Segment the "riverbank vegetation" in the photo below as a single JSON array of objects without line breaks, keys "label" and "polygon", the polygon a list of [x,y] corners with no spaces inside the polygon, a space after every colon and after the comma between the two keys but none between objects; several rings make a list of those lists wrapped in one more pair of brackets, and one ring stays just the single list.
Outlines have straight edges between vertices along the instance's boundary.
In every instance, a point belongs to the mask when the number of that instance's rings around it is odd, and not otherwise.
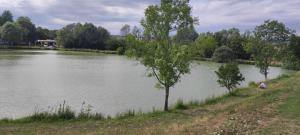
[{"label": "riverbank vegetation", "polygon": [[95,119],[75,119],[64,121],[44,121],[24,122],[16,120],[14,121],[6,119],[0,122],[0,134],[21,134],[25,135],[34,134],[118,134],[204,134],[266,134],[299,134],[300,128],[300,109],[298,105],[300,102],[299,98],[300,94],[299,84],[300,78],[300,72],[292,75],[284,75],[276,79],[268,81],[269,87],[263,90],[259,89],[255,86],[250,86],[246,88],[242,88],[235,91],[235,95],[226,95],[221,97],[208,100],[203,104],[195,101],[188,103],[180,102],[176,104],[176,108],[172,109],[168,112],[156,111],[152,113],[142,114],[135,113],[132,111],[124,114],[117,118]]}]

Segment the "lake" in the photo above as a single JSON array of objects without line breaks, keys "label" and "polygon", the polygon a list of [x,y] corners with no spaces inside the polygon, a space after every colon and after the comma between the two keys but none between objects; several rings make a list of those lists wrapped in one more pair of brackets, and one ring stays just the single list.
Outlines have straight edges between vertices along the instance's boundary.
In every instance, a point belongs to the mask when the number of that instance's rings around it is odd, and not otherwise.
[{"label": "lake", "polygon": [[[0,118],[18,118],[32,114],[35,110],[48,110],[56,107],[65,101],[74,109],[78,112],[81,108],[83,102],[92,105],[93,111],[102,113],[106,115],[112,115],[132,109],[139,111],[150,111],[154,108],[162,109],[164,102],[164,91],[156,89],[154,86],[157,81],[153,78],[146,77],[146,68],[135,61],[122,56],[113,55],[95,54],[87,55],[87,53],[82,53],[85,55],[78,55],[79,53],[70,54],[57,51],[33,51],[29,50],[7,51],[1,50],[0,55]],[[215,73],[220,64],[209,62],[197,62],[192,65],[191,74],[185,75],[177,85],[170,90],[170,104],[174,104],[179,98],[185,101],[196,100],[203,100],[209,97],[222,95],[227,92],[226,89],[219,87]],[[240,69],[247,80],[241,86],[246,86],[251,81],[257,81],[264,80],[264,76],[260,74],[255,66],[249,65],[240,65]],[[281,74],[291,73],[292,71],[285,70],[277,67],[270,68],[270,78],[274,78]]]}]

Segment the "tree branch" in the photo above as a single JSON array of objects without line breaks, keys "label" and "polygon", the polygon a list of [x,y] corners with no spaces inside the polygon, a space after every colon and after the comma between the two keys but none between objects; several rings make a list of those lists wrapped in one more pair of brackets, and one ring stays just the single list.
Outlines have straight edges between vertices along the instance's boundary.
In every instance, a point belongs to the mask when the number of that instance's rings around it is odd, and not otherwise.
[{"label": "tree branch", "polygon": [[160,83],[165,86],[167,84],[163,83],[163,81],[161,81],[156,72],[154,68],[152,66],[152,71],[156,78],[159,82]]}]

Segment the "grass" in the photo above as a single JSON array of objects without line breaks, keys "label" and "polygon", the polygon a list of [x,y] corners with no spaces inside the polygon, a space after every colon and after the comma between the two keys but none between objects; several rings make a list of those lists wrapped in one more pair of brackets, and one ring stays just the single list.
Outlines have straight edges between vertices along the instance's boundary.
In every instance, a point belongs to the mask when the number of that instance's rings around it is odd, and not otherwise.
[{"label": "grass", "polygon": [[282,116],[293,119],[299,119],[300,121],[300,91],[295,91],[286,101],[286,102],[279,106],[279,111]]},{"label": "grass", "polygon": [[[296,73],[295,75],[283,76],[268,82],[268,89],[260,90],[255,86],[251,86],[237,90],[234,95],[226,95],[219,97],[212,97],[202,102],[198,101],[192,101],[185,103],[180,100],[174,105],[170,112],[164,112],[153,109],[153,112],[149,113],[136,112],[132,110],[119,114],[115,118],[98,116],[97,120],[87,105],[78,113],[81,115],[75,115],[75,119],[69,120],[64,115],[59,118],[68,120],[40,121],[37,121],[24,123],[5,119],[0,122],[0,134],[19,134],[23,135],[38,134],[73,134],[71,135],[88,134],[94,135],[103,134],[156,134],[154,135],[167,134],[177,135],[186,134],[222,134],[226,135],[237,134],[293,134],[298,135],[300,130],[299,108],[300,86],[300,73]],[[39,119],[38,114],[36,119]]]}]

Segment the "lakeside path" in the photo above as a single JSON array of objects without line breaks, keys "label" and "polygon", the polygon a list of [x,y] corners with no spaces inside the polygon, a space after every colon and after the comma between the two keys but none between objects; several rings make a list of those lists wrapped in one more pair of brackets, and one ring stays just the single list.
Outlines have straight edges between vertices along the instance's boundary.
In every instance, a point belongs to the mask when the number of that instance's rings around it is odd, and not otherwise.
[{"label": "lakeside path", "polygon": [[0,122],[0,135],[34,135],[38,134],[49,135],[82,135],[80,134],[96,135],[109,134],[107,135],[130,134],[152,134],[156,135],[163,134],[177,135],[188,134],[186,135],[195,134],[221,134],[219,135],[246,134],[279,135],[281,134],[300,135],[300,72],[293,75],[281,77],[268,82],[269,87],[265,90],[258,89],[254,86],[240,89],[236,92],[236,96],[224,96],[211,101],[199,106],[190,106],[185,110],[173,110],[169,113],[159,112],[147,114],[139,116],[127,117],[115,119],[101,120],[68,121],[48,122],[19,123],[17,122]]}]

